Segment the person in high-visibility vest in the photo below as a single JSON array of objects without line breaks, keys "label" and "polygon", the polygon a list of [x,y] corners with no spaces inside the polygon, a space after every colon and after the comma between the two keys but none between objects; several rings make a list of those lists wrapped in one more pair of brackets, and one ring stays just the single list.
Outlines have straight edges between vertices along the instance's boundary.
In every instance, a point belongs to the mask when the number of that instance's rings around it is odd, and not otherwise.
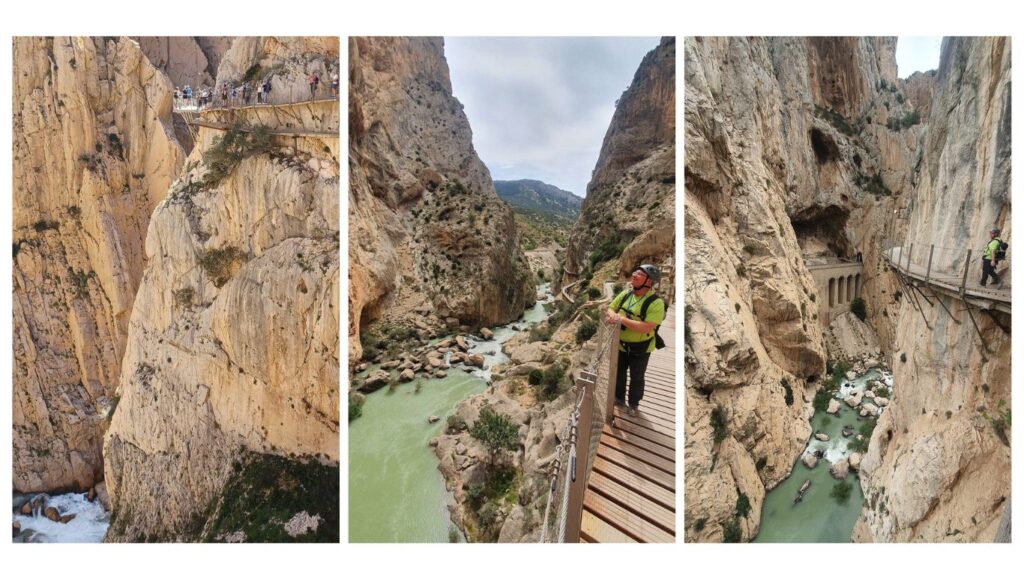
[{"label": "person in high-visibility vest", "polygon": [[999,227],[995,227],[990,230],[990,240],[986,245],[984,249],[982,258],[983,262],[983,274],[980,283],[983,287],[987,285],[987,280],[990,275],[993,279],[993,284],[997,286],[1001,284],[1002,280],[996,272],[995,268],[998,263],[997,252],[1001,250],[1002,241],[999,237],[1000,231]]},{"label": "person in high-visibility vest", "polygon": [[[618,363],[615,391],[616,402],[621,405],[628,403],[628,414],[635,415],[644,393],[645,373],[651,354],[658,345],[657,329],[664,320],[666,313],[665,302],[652,291],[653,284],[660,279],[660,272],[654,265],[644,264],[634,269],[631,276],[630,285],[613,299],[606,313],[606,322],[620,324]],[[627,394],[627,369],[629,378],[628,399]]]}]

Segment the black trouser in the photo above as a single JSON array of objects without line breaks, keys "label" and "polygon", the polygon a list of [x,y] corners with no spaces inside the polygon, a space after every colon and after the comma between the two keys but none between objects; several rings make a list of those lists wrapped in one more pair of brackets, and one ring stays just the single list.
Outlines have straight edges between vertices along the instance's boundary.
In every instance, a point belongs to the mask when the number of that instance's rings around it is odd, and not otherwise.
[{"label": "black trouser", "polygon": [[646,342],[642,352],[633,352],[619,351],[615,395],[617,401],[624,402],[626,398],[627,376],[627,367],[629,375],[628,406],[637,407],[643,397],[645,382],[645,373],[651,353],[646,352]]},{"label": "black trouser", "polygon": [[997,284],[1002,281],[996,273],[995,268],[990,259],[983,259],[983,274],[980,282],[981,286],[986,286],[988,277],[990,276],[994,279],[994,283]]}]

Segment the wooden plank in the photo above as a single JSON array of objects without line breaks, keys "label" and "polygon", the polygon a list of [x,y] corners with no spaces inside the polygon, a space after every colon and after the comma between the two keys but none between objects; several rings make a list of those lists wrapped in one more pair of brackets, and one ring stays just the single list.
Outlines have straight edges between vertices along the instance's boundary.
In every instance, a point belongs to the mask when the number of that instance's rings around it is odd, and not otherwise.
[{"label": "wooden plank", "polygon": [[640,516],[646,520],[652,522],[671,534],[675,534],[675,513],[661,506],[640,494],[599,474],[595,474],[590,483],[590,488],[605,497],[633,513]]},{"label": "wooden plank", "polygon": [[658,455],[666,460],[675,461],[675,451],[620,429],[607,426],[603,428],[603,435],[607,435],[647,451]]},{"label": "wooden plank", "polygon": [[658,433],[633,424],[629,422],[616,419],[615,426],[620,429],[666,447],[675,451],[675,438]]},{"label": "wooden plank", "polygon": [[610,461],[598,459],[594,464],[594,471],[603,475],[646,496],[650,499],[671,510],[676,511],[675,492],[667,489],[622,467]]},{"label": "wooden plank", "polygon": [[613,436],[602,434],[600,438],[601,444],[625,454],[633,456],[640,459],[646,463],[659,469],[669,474],[675,475],[675,462],[661,457],[653,453],[644,450],[638,447],[618,439]]},{"label": "wooden plank", "polygon": [[670,421],[664,417],[659,418],[649,411],[645,411],[642,405],[640,411],[634,416],[629,415],[625,409],[618,407],[614,413],[615,417],[629,423],[646,428],[652,431],[664,434],[670,436],[675,436],[675,428],[674,421]]},{"label": "wooden plank", "polygon": [[663,530],[653,523],[648,521],[593,491],[588,491],[584,500],[584,508],[625,534],[640,542],[674,543],[675,539],[674,535]]},{"label": "wooden plank", "polygon": [[585,509],[583,512],[581,526],[581,542],[588,543],[636,543],[637,541],[617,529]]},{"label": "wooden plank", "polygon": [[667,489],[675,491],[675,477],[671,474],[665,472],[646,463],[642,460],[636,457],[613,450],[602,445],[599,445],[597,451],[598,457],[616,463],[625,468],[638,475],[649,479]]}]

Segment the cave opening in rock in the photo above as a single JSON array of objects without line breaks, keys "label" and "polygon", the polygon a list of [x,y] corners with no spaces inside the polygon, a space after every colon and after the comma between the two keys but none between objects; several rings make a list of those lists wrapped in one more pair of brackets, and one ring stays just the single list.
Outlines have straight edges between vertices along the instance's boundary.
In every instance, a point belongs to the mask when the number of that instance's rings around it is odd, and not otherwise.
[{"label": "cave opening in rock", "polygon": [[816,160],[819,165],[835,160],[839,155],[839,150],[837,145],[832,138],[816,128],[812,128],[809,133],[812,148],[815,154]]},{"label": "cave opening in rock", "polygon": [[792,215],[790,219],[795,233],[801,246],[820,246],[828,253],[814,255],[819,256],[845,258],[850,257],[852,253],[850,245],[845,232],[845,228],[849,215],[849,211],[842,207],[834,205],[808,207]]}]

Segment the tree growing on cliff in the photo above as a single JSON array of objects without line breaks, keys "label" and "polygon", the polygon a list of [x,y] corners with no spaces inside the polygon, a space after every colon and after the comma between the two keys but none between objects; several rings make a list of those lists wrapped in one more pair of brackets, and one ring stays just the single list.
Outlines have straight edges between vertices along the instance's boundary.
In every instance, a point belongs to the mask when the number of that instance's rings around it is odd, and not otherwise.
[{"label": "tree growing on cliff", "polygon": [[486,406],[481,409],[479,417],[470,429],[470,436],[481,442],[488,450],[490,457],[490,467],[494,468],[500,461],[506,451],[515,450],[518,446],[518,428],[507,415],[497,414],[491,407]]},{"label": "tree growing on cliff", "polygon": [[858,297],[851,302],[850,309],[853,314],[859,318],[862,322],[866,320],[866,307],[865,302],[862,298]]}]

